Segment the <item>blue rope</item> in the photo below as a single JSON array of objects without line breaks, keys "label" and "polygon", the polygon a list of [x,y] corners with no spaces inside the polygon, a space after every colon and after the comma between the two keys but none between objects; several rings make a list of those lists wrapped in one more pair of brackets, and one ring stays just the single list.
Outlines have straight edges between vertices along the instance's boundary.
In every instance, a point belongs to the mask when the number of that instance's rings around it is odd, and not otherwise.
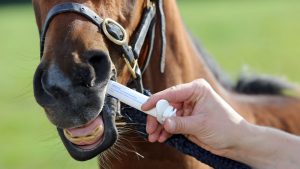
[{"label": "blue rope", "polygon": [[[179,151],[185,154],[192,156],[198,160],[216,169],[250,169],[250,167],[244,164],[234,161],[230,159],[215,155],[208,151],[207,151],[193,143],[186,138],[182,135],[173,135],[172,137],[168,139],[165,143],[166,144],[177,149]],[[144,113],[132,108],[125,105],[122,105],[122,114],[126,119],[128,123],[133,123],[146,124],[146,116]],[[145,125],[138,125],[137,124],[136,129],[142,133],[146,133],[146,130]],[[148,136],[144,135],[142,135],[146,137]]]}]

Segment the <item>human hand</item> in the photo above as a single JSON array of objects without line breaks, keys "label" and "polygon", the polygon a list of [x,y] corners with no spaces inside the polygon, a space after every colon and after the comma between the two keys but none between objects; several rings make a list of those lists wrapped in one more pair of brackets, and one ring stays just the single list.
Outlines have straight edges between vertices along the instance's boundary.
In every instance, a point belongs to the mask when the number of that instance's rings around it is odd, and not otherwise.
[{"label": "human hand", "polygon": [[237,138],[240,138],[242,134],[242,128],[245,121],[236,111],[218,95],[205,80],[201,79],[189,83],[175,86],[155,94],[149,98],[149,99],[142,107],[143,110],[148,110],[154,107],[157,101],[164,99],[169,101],[177,110],[177,117],[173,117],[166,120],[163,126],[158,123],[154,117],[148,115],[146,129],[149,135],[149,141],[154,142],[158,141],[163,142],[172,134],[184,134],[188,139],[207,150],[219,155],[226,153],[226,150],[237,145]]}]

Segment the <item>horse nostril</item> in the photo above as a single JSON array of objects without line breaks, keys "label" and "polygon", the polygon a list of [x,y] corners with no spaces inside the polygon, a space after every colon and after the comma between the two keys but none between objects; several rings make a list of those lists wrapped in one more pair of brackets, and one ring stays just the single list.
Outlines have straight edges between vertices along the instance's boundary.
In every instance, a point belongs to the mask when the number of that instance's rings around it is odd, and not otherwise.
[{"label": "horse nostril", "polygon": [[106,80],[109,78],[111,69],[111,64],[109,56],[103,52],[99,51],[90,51],[86,53],[87,57],[88,57],[88,61],[91,66],[93,69],[95,73],[95,78],[94,83],[100,83]]},{"label": "horse nostril", "polygon": [[78,86],[88,87],[93,87],[95,84],[95,72],[92,66],[91,66],[87,64],[82,63],[77,65],[73,72],[73,84],[77,85]]}]

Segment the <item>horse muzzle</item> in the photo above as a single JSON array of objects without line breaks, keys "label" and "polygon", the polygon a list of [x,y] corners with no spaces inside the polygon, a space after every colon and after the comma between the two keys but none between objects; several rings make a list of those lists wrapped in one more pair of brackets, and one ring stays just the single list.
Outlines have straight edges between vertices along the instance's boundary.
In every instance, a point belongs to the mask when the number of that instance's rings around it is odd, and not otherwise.
[{"label": "horse muzzle", "polygon": [[[117,78],[113,70],[103,77],[103,70],[99,81],[96,77],[95,84],[92,86],[83,86],[77,85],[75,86],[72,80],[68,81],[68,77],[64,77],[57,68],[45,67],[42,63],[36,71],[34,81],[34,91],[36,100],[45,110],[49,120],[56,126],[59,134],[66,148],[72,157],[77,160],[82,161],[88,160],[98,155],[110,147],[116,142],[118,135],[115,123],[115,117],[119,114],[120,108],[120,104],[118,100],[106,94],[107,83],[109,79],[114,80]],[[99,74],[96,70],[96,75]]]}]

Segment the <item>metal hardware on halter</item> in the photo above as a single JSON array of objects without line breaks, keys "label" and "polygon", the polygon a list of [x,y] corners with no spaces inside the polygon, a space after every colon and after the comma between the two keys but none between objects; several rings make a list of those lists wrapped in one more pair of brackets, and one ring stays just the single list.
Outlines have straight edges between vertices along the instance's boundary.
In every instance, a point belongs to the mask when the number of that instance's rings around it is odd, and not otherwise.
[{"label": "metal hardware on halter", "polygon": [[137,79],[137,75],[136,70],[138,67],[138,60],[136,59],[134,60],[133,65],[133,67],[131,64],[125,56],[123,56],[123,57],[128,68],[131,74],[134,79]]},{"label": "metal hardware on halter", "polygon": [[152,7],[154,5],[155,5],[151,0],[147,0],[147,7],[148,9]]},{"label": "metal hardware on halter", "polygon": [[[127,43],[128,35],[125,29],[117,22],[110,18],[106,18],[106,20],[105,18],[102,24],[102,28],[103,32],[108,39],[114,43],[118,45],[125,45]],[[111,34],[107,29],[107,27],[110,27],[110,23],[117,27],[121,32],[123,36],[121,40],[120,37],[117,37]]]},{"label": "metal hardware on halter", "polygon": [[102,24],[102,28],[103,32],[108,39],[112,42],[117,45],[123,46],[124,52],[122,55],[129,70],[134,80],[138,78],[137,73],[137,71],[139,71],[138,61],[134,56],[131,46],[128,46],[127,41],[128,35],[125,29],[117,22],[112,19],[108,18],[105,18]]}]

